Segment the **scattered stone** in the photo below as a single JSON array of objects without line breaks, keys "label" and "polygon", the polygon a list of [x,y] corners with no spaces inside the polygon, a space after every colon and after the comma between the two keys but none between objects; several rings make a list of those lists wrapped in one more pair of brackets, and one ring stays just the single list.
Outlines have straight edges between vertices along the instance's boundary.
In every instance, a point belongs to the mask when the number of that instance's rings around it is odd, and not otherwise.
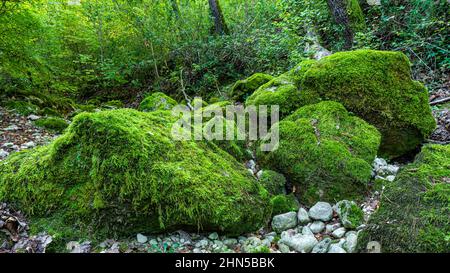
[{"label": "scattered stone", "polygon": [[273,230],[279,233],[285,230],[295,227],[297,224],[297,214],[294,212],[289,212],[287,213],[274,216],[272,222],[272,226]]},{"label": "scattered stone", "polygon": [[147,242],[148,240],[149,239],[145,236],[139,233],[138,235],[137,233],[137,241],[141,244],[143,244]]},{"label": "scattered stone", "polygon": [[281,253],[290,253],[290,250],[288,246],[282,243],[278,243],[278,249],[279,249]]},{"label": "scattered stone", "polygon": [[71,253],[89,253],[91,250],[91,242],[87,241],[84,242],[80,244],[81,243],[74,241],[70,241],[72,242],[67,243],[66,248]]},{"label": "scattered stone", "polygon": [[333,237],[337,238],[341,238],[345,235],[346,231],[347,230],[343,227],[339,228],[332,232]]},{"label": "scattered stone", "polygon": [[328,250],[330,245],[331,245],[332,240],[329,238],[325,238],[321,241],[313,248],[312,253],[327,253]]},{"label": "scattered stone", "polygon": [[0,159],[6,158],[9,154],[8,152],[3,150],[4,149],[0,149]]},{"label": "scattered stone", "polygon": [[207,237],[211,240],[216,240],[220,237],[219,236],[217,232],[214,232],[212,233]]},{"label": "scattered stone", "polygon": [[328,253],[347,253],[343,248],[336,244],[331,244],[329,248]]},{"label": "scattered stone", "polygon": [[326,225],[326,233],[331,233],[342,226],[341,225],[340,223],[336,223],[334,224],[330,224]]},{"label": "scattered stone", "polygon": [[223,242],[223,244],[230,248],[231,248],[238,244],[238,240],[233,238],[227,238],[229,239],[225,239]]},{"label": "scattered stone", "polygon": [[291,235],[288,233],[284,233],[285,237],[284,235],[280,240],[280,243],[282,243],[288,246],[298,252],[303,253],[310,253],[314,247],[318,242],[316,238],[312,235],[305,235],[299,234]]},{"label": "scattered stone", "polygon": [[302,228],[302,235],[314,235],[313,231],[309,228],[311,227],[305,226]]},{"label": "scattered stone", "polygon": [[300,208],[297,215],[299,224],[306,224],[310,222],[312,220],[309,217],[308,213],[304,208]]},{"label": "scattered stone", "polygon": [[2,129],[5,131],[16,131],[20,129],[17,125],[12,125],[8,126],[9,127]]},{"label": "scattered stone", "polygon": [[316,221],[314,222],[309,226],[311,227],[309,227],[312,232],[312,233],[316,234],[322,232],[324,230],[325,226],[326,225],[322,222],[320,221]]},{"label": "scattered stone", "polygon": [[346,240],[343,245],[343,247],[348,253],[352,253],[355,251],[357,244],[358,235],[357,232],[353,231],[350,231],[346,233]]},{"label": "scattered stone", "polygon": [[27,119],[34,121],[40,119],[40,116],[39,116],[32,114],[28,116]]},{"label": "scattered stone", "polygon": [[386,177],[386,180],[390,182],[393,182],[395,180],[395,176],[394,175],[390,175]]},{"label": "scattered stone", "polygon": [[319,220],[325,222],[331,220],[333,215],[333,210],[330,204],[325,202],[317,202],[309,211],[309,217],[315,220]]}]

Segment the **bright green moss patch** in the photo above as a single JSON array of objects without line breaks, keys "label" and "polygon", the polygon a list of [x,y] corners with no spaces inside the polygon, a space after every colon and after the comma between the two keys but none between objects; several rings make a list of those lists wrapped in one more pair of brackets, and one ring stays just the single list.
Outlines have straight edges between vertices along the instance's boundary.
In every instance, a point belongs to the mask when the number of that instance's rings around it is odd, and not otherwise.
[{"label": "bright green moss patch", "polygon": [[68,125],[68,124],[64,119],[60,118],[53,117],[50,117],[46,118],[42,118],[34,122],[36,126],[44,128],[50,131],[52,131],[60,133],[69,126]]},{"label": "bright green moss patch", "polygon": [[175,100],[161,92],[155,92],[149,96],[144,99],[139,106],[139,111],[150,112],[160,110],[170,110],[175,106],[178,104]]},{"label": "bright green moss patch", "polygon": [[354,229],[363,224],[364,219],[364,215],[363,212],[358,206],[355,202],[346,200],[345,200],[338,202],[336,205],[338,215],[344,227],[350,229]]},{"label": "bright green moss patch", "polygon": [[301,86],[308,92],[318,92],[322,99],[337,101],[341,103],[349,110],[378,128],[382,135],[382,144],[380,148],[381,155],[393,158],[401,156],[416,149],[419,145],[435,128],[435,122],[428,103],[428,94],[426,88],[418,82],[411,79],[410,63],[406,56],[399,52],[392,52],[368,50],[359,50],[348,52],[340,52],[324,58],[312,65],[310,69],[305,73]]},{"label": "bright green moss patch", "polygon": [[288,212],[295,211],[295,212],[299,210],[300,206],[298,201],[294,194],[284,195],[286,194],[282,194],[272,197],[271,202],[273,208],[272,215],[276,215],[281,214]]},{"label": "bright green moss patch", "polygon": [[280,116],[284,117],[290,114],[302,106],[318,102],[318,97],[314,91],[306,92],[298,88],[297,84],[302,75],[310,64],[308,60],[307,62],[300,64],[291,71],[271,80],[257,89],[246,101],[246,105],[253,105],[257,106],[262,105],[278,105],[279,107]]},{"label": "bright green moss patch", "polygon": [[364,250],[368,241],[379,241],[382,247],[382,252],[420,253],[425,252],[435,253],[439,252],[450,253],[450,146],[432,145],[422,147],[422,152],[417,156],[415,162],[402,169],[394,182],[387,184],[383,193],[379,210],[371,216],[367,229],[361,234],[359,242],[359,249]]},{"label": "bright green moss patch", "polygon": [[243,101],[262,85],[268,82],[274,78],[273,76],[267,74],[261,73],[255,73],[255,74],[244,80],[237,81],[234,85],[231,90],[231,98],[237,101]]},{"label": "bright green moss patch", "polygon": [[0,164],[0,199],[16,205],[29,216],[47,218],[62,213],[65,222],[88,226],[93,233],[100,230],[130,234],[137,232],[155,232],[175,230],[180,228],[188,230],[213,230],[231,234],[237,234],[254,231],[265,225],[271,213],[269,195],[246,170],[244,166],[211,142],[201,141],[174,141],[171,136],[171,127],[175,120],[167,110],[145,113],[129,109],[122,109],[95,113],[83,113],[76,116],[64,134],[49,145],[24,152],[14,154]]},{"label": "bright green moss patch", "polygon": [[278,124],[280,140],[278,149],[270,153],[258,151],[257,155],[260,163],[266,167],[283,173],[290,182],[296,185],[296,191],[300,198],[300,202],[307,204],[312,204],[320,200],[333,202],[347,198],[353,200],[360,199],[365,191],[371,175],[371,164],[376,155],[380,140],[380,135],[376,128],[368,124],[361,119],[353,116],[339,103],[327,101],[313,105],[304,106]]},{"label": "bright green moss patch", "polygon": [[270,194],[275,195],[285,194],[286,192],[286,178],[281,174],[274,171],[268,170],[263,170],[262,173],[261,177],[259,178],[259,182]]}]

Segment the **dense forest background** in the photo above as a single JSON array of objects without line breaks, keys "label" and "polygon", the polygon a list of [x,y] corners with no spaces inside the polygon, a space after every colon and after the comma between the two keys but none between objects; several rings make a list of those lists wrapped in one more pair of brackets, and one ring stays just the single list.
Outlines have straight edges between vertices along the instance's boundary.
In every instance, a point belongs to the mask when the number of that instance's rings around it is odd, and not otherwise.
[{"label": "dense forest background", "polygon": [[313,55],[314,48],[309,45],[317,39],[323,47],[332,52],[362,48],[402,51],[412,59],[414,77],[425,82],[428,88],[432,90],[448,85],[449,58],[448,25],[449,3],[445,0],[405,0],[381,1],[381,5],[370,5],[364,0],[359,1],[364,18],[356,18],[356,25],[352,26],[351,41],[346,40],[346,27],[335,19],[328,6],[331,1],[293,0],[225,0],[218,1],[194,0],[101,0],[78,1],[56,0],[1,0],[0,5],[0,92],[9,96],[18,96],[31,93],[41,93],[57,95],[93,102],[102,102],[116,99],[131,101],[139,94],[161,91],[180,99],[184,90],[190,95],[198,95],[208,99],[224,97],[231,84],[256,72],[264,72],[275,75],[288,70],[300,61]]}]

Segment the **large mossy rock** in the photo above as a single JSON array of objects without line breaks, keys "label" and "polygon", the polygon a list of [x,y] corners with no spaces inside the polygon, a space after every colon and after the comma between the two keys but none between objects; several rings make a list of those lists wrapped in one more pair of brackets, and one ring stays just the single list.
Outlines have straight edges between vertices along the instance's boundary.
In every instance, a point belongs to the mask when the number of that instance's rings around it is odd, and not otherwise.
[{"label": "large mossy rock", "polygon": [[231,90],[231,94],[230,94],[232,98],[233,99],[237,101],[243,101],[262,85],[268,82],[274,78],[273,76],[267,74],[261,73],[256,73],[244,80],[240,80],[236,82],[233,86]]},{"label": "large mossy rock", "polygon": [[64,221],[69,224],[77,223],[90,227],[89,230],[106,230],[126,233],[171,231],[180,228],[188,230],[214,230],[232,234],[237,234],[254,231],[265,225],[271,213],[270,197],[267,191],[231,156],[211,142],[203,141],[174,141],[171,136],[171,128],[176,119],[172,117],[170,111],[160,111],[145,113],[129,109],[122,109],[95,113],[83,113],[75,117],[65,133],[49,145],[25,152],[15,154],[0,164],[0,202],[11,202],[30,216],[64,215]]},{"label": "large mossy rock", "polygon": [[156,92],[147,97],[140,103],[139,108],[140,111],[148,112],[160,110],[170,110],[175,106],[178,104],[175,100],[165,94],[161,92]]},{"label": "large mossy rock", "polygon": [[364,251],[369,241],[378,241],[381,245],[381,251],[388,253],[393,252],[416,253],[429,252],[434,253],[439,252],[450,253],[450,146],[432,145],[422,147],[422,152],[417,156],[415,162],[407,166],[401,170],[395,181],[386,184],[381,201],[381,206],[370,218],[367,229],[360,235],[359,244],[360,251]]},{"label": "large mossy rock", "polygon": [[435,128],[435,122],[428,103],[428,93],[425,87],[420,83],[411,79],[410,62],[404,54],[397,52],[366,50],[356,50],[358,51],[340,52],[324,58],[313,64],[304,75],[301,85],[305,92],[317,92],[323,100],[333,100],[342,103],[346,108],[378,128],[382,135],[382,144],[380,148],[380,155],[392,158],[398,157],[415,150],[420,144]]},{"label": "large mossy rock", "polygon": [[316,92],[306,92],[299,87],[299,83],[303,77],[303,75],[314,62],[315,61],[307,60],[299,64],[294,69],[275,78],[258,88],[251,96],[247,98],[246,103],[247,106],[252,105],[256,106],[265,105],[269,106],[278,104],[281,118],[285,117],[293,112],[302,106],[318,102],[319,100]]},{"label": "large mossy rock", "polygon": [[371,164],[375,157],[380,143],[380,135],[376,128],[357,117],[352,116],[340,103],[329,101],[302,107],[290,116],[278,123],[280,141],[278,149],[272,152],[264,152],[258,151],[257,155],[260,163],[264,166],[283,173],[289,181],[296,186],[296,191],[299,195],[301,203],[312,204],[319,200],[323,200],[332,202],[344,199],[356,200],[361,198],[366,189],[368,181],[371,177]]}]

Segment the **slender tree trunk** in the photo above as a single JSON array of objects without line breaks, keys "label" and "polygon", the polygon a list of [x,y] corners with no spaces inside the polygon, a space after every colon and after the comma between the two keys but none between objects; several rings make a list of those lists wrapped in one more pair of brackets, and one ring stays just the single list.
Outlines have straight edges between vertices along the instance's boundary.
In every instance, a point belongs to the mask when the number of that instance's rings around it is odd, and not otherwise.
[{"label": "slender tree trunk", "polygon": [[337,24],[340,24],[344,26],[344,32],[345,46],[346,50],[351,48],[353,44],[354,34],[350,24],[350,20],[347,11],[347,4],[346,0],[327,0],[329,8]]},{"label": "slender tree trunk", "polygon": [[211,14],[214,20],[214,32],[219,35],[229,34],[228,28],[224,19],[218,0],[209,0],[209,3]]}]

